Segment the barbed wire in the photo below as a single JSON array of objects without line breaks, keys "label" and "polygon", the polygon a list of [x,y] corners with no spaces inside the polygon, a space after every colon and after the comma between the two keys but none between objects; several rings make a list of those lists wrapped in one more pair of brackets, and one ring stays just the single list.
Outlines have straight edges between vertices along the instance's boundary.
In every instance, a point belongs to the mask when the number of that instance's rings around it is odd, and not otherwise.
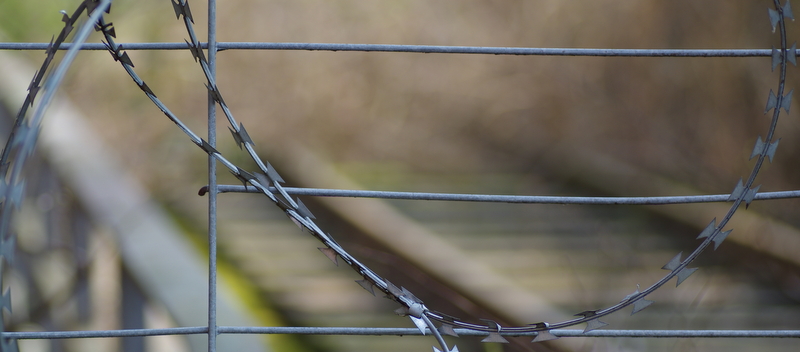
[{"label": "barbed wire", "polygon": [[[281,209],[295,224],[309,232],[326,246],[321,251],[337,265],[339,257],[364,278],[357,283],[374,295],[375,288],[404,307],[396,312],[411,318],[420,334],[432,333],[444,351],[457,351],[457,347],[449,348],[442,338],[442,334],[453,335],[484,334],[484,342],[508,342],[502,337],[509,335],[535,336],[533,343],[568,336],[562,328],[588,323],[580,336],[602,332],[592,330],[608,325],[598,319],[631,305],[635,314],[654,303],[644,298],[677,276],[677,286],[698,269],[688,267],[713,241],[715,250],[732,230],[722,231],[743,202],[747,208],[755,199],[773,199],[797,196],[799,191],[757,193],[760,186],[752,187],[766,157],[772,160],[779,141],[774,136],[781,108],[789,112],[792,91],[784,95],[787,63],[796,64],[796,47],[787,48],[785,18],[793,19],[789,0],[782,6],[778,0],[773,0],[774,8],[767,11],[774,31],[779,29],[780,48],[770,50],[667,50],[498,48],[349,44],[269,43],[201,43],[194,32],[192,15],[187,0],[170,0],[177,18],[182,19],[190,38],[182,46],[178,43],[119,44],[114,41],[116,34],[112,23],[106,23],[100,11],[92,11],[98,6],[110,6],[110,0],[84,0],[71,18],[65,14],[65,30],[68,34],[83,9],[91,9],[92,16],[82,30],[93,24],[106,40],[102,45],[123,67],[136,84],[156,106],[211,158],[218,161],[242,182],[245,186],[211,185],[212,192],[241,191],[262,193]],[[254,144],[242,123],[236,121],[215,81],[213,65],[204,55],[203,48],[213,51],[242,49],[433,52],[474,54],[616,56],[771,56],[773,70],[780,66],[777,94],[770,90],[765,111],[773,113],[767,135],[764,139],[759,136],[751,156],[758,159],[746,180],[741,178],[729,195],[674,197],[550,197],[440,194],[429,193],[302,189],[283,187],[284,181],[271,164],[262,160],[254,150]],[[734,203],[718,223],[715,218],[696,238],[703,240],[685,259],[680,252],[662,268],[671,272],[642,291],[638,288],[615,305],[597,310],[588,310],[575,314],[578,318],[556,323],[543,322],[517,327],[504,327],[492,321],[478,325],[429,309],[407,289],[396,286],[370,269],[352,256],[314,222],[315,217],[301,201],[290,196],[304,193],[308,195],[324,195],[353,196],[359,191],[362,196],[401,199],[461,200],[527,203],[617,204],[672,204],[703,201],[728,201]],[[136,73],[126,50],[188,49],[203,71],[210,97],[219,105],[230,125],[229,129],[238,146],[245,151],[257,165],[260,172],[249,172],[235,165],[215,149],[212,137],[207,142],[191,130],[157,98],[154,92]],[[33,118],[34,126],[26,126],[18,114],[14,132],[3,154],[3,172],[7,172],[10,150],[18,147],[10,182],[0,192],[3,197],[3,226],[7,226],[6,209],[9,204],[19,204],[22,186],[17,181],[26,154],[32,150],[41,115],[38,111],[47,107],[48,98],[38,106]],[[47,59],[31,84],[23,109],[35,99],[42,76],[59,48],[70,48],[68,54],[83,50],[98,50],[97,45],[82,45],[78,38],[73,45],[66,45],[61,36],[47,48]],[[237,333],[217,326],[210,321],[208,327],[185,333],[206,333],[210,336],[220,333]],[[14,335],[22,333],[5,333],[12,338],[36,335]],[[56,84],[52,87],[44,86],[49,95],[55,91]],[[0,48],[27,50],[24,46]],[[433,321],[442,324],[436,328]]]},{"label": "barbed wire", "polygon": [[[0,158],[0,257],[0,289],[3,281],[2,267],[3,263],[12,264],[14,251],[15,237],[10,231],[10,227],[13,210],[19,210],[25,189],[25,182],[20,178],[26,162],[34,151],[42,119],[66,73],[79,51],[79,47],[88,37],[91,32],[94,22],[101,18],[102,13],[110,9],[111,0],[84,0],[76,9],[71,16],[62,10],[64,26],[58,36],[52,39],[46,50],[46,58],[28,86],[28,93],[18,113]],[[89,15],[87,22],[78,29],[73,39],[77,46],[67,51],[55,69],[45,79],[45,75],[53,62],[58,48],[72,32],[78,20],[84,11]],[[11,303],[10,288],[2,296],[2,303],[0,303],[0,351],[18,351],[17,339],[5,337],[5,327],[2,317],[3,308],[11,312]],[[28,107],[33,107],[36,102],[32,115],[28,116]],[[37,103],[36,97],[40,90],[44,93]]]},{"label": "barbed wire", "polygon": [[[207,82],[206,87],[214,101],[219,105],[230,125],[229,129],[238,146],[243,148],[260,169],[261,173],[251,173],[228,162],[222,155],[206,142],[198,139],[172,114],[157,100],[152,92],[132,71],[133,64],[114,42],[108,30],[103,31],[114,58],[122,64],[140,88],[177,124],[210,156],[219,159],[245,186],[248,182],[260,193],[264,194],[286,213],[288,217],[300,227],[306,229],[327,247],[321,250],[336,264],[338,256],[363,277],[358,283],[373,294],[375,286],[389,298],[404,306],[396,312],[401,315],[408,315],[423,334],[428,327],[444,350],[451,351],[440,334],[458,336],[454,327],[490,333],[484,342],[508,342],[499,334],[503,332],[538,332],[534,342],[559,338],[548,331],[587,322],[585,332],[606,326],[599,318],[633,305],[633,315],[654,303],[644,298],[677,276],[677,286],[698,269],[688,267],[713,241],[715,250],[732,230],[722,231],[743,202],[748,206],[754,199],[759,187],[752,187],[765,158],[773,158],[778,141],[772,142],[781,107],[788,112],[792,92],[784,96],[786,69],[787,62],[795,62],[796,47],[788,50],[784,18],[793,18],[788,0],[785,6],[774,0],[775,10],[769,9],[769,16],[773,29],[780,28],[780,50],[772,49],[773,69],[780,65],[780,75],[777,95],[770,91],[766,112],[773,109],[773,116],[765,141],[760,136],[750,157],[757,157],[756,163],[746,181],[739,181],[727,200],[734,203],[717,226],[715,218],[697,237],[705,240],[682,261],[682,252],[678,254],[662,268],[671,271],[657,282],[641,291],[638,289],[613,306],[597,310],[588,310],[575,314],[579,318],[557,323],[540,322],[523,327],[503,327],[491,320],[485,325],[470,323],[427,308],[414,294],[404,288],[399,288],[358,261],[339,245],[313,221],[314,217],[301,201],[292,199],[282,185],[284,181],[271,165],[262,161],[253,148],[254,144],[242,123],[237,123],[217,86],[209,63],[203,54],[202,47],[194,32],[192,14],[188,3],[184,0],[171,0],[177,18],[182,19],[190,39],[186,43],[195,60],[201,67]],[[430,320],[435,320],[443,324],[437,329]],[[101,28],[110,28],[101,23]]]},{"label": "barbed wire", "polygon": [[[258,42],[217,42],[217,51],[236,50],[279,50],[330,51],[382,52],[425,53],[466,54],[516,55],[521,56],[590,56],[613,57],[769,57],[773,55],[773,50],[767,49],[597,49],[575,48],[541,48],[507,47],[445,46],[421,45],[374,44],[329,43],[280,43]],[[187,43],[118,43],[128,50],[187,50]],[[0,50],[42,50],[48,47],[48,43],[0,43]],[[95,43],[80,44],[80,50],[108,50],[104,45]],[[60,51],[72,48],[73,43],[63,43],[59,47]],[[208,42],[199,42],[199,48],[208,49]],[[789,50],[796,53],[798,49],[794,48]]]}]

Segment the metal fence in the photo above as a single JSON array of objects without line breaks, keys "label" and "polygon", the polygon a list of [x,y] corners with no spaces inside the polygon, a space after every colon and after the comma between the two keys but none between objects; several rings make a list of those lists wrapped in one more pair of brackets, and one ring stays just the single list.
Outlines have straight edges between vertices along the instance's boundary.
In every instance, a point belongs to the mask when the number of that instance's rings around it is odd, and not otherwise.
[{"label": "metal fence", "polygon": [[[28,88],[29,94],[20,111],[2,157],[3,181],[0,185],[0,194],[3,200],[0,251],[8,264],[13,256],[14,238],[8,229],[13,210],[21,204],[24,185],[22,170],[35,145],[41,120],[66,72],[79,50],[106,50],[120,63],[143,93],[197,146],[208,154],[208,185],[200,192],[209,196],[208,222],[209,281],[207,326],[160,329],[133,329],[106,331],[11,332],[0,329],[0,351],[16,350],[16,339],[42,339],[200,334],[208,335],[208,351],[215,351],[217,335],[226,334],[432,335],[438,344],[434,351],[456,351],[457,347],[447,344],[442,336],[485,336],[484,342],[506,342],[505,336],[530,336],[534,343],[565,337],[766,337],[799,338],[799,330],[595,330],[608,325],[599,319],[631,305],[634,314],[653,304],[645,298],[676,276],[678,286],[698,269],[688,266],[709,247],[717,248],[731,231],[724,229],[741,205],[749,206],[752,201],[799,197],[800,190],[779,192],[760,192],[754,182],[765,160],[771,161],[779,142],[774,136],[781,110],[789,111],[793,92],[785,87],[788,64],[796,64],[796,46],[788,46],[785,19],[793,19],[791,5],[774,0],[765,17],[780,37],[780,48],[760,50],[714,50],[568,49],[400,45],[296,43],[252,43],[216,42],[216,0],[208,0],[208,41],[202,43],[195,34],[191,10],[186,0],[171,0],[177,18],[185,25],[189,38],[185,43],[116,43],[114,26],[105,19],[111,0],[85,0],[72,15],[64,13],[64,30],[50,43],[0,43],[2,50],[46,50],[47,58]],[[770,127],[765,139],[759,136],[750,156],[757,161],[749,176],[738,181],[730,194],[674,197],[556,197],[367,191],[283,187],[284,181],[272,165],[259,157],[243,124],[236,121],[215,81],[216,53],[223,50],[307,50],[511,55],[657,57],[771,57],[772,70],[778,70],[779,79],[775,90],[769,92],[765,112],[773,112]],[[713,218],[697,238],[703,241],[686,257],[679,253],[662,268],[669,272],[651,286],[636,290],[616,304],[602,309],[578,312],[575,319],[559,322],[540,322],[522,326],[502,326],[492,321],[479,325],[430,309],[409,290],[395,285],[363,264],[314,222],[314,216],[295,195],[339,197],[366,197],[390,199],[555,204],[654,205],[711,202],[731,202],[730,210],[719,220]],[[378,328],[250,327],[219,326],[217,322],[217,245],[216,241],[217,195],[224,192],[247,192],[264,194],[298,226],[318,239],[323,245],[322,252],[334,262],[343,261],[362,277],[357,283],[371,294],[381,293],[402,306],[398,314],[410,317],[417,329]],[[189,50],[204,74],[209,93],[207,138],[203,138],[193,131],[166,106],[137,74],[126,50]],[[221,107],[235,141],[254,161],[259,170],[249,171],[237,166],[216,149],[216,107]],[[220,185],[217,181],[217,162],[245,185]],[[84,44],[93,29],[101,33],[105,39],[102,44]],[[67,53],[49,75],[45,76],[59,49]],[[90,16],[84,25],[77,27],[84,10]],[[587,325],[583,330],[565,329],[583,323]],[[75,33],[72,43],[64,42],[74,29]],[[8,295],[3,295],[4,306],[10,308]]]}]

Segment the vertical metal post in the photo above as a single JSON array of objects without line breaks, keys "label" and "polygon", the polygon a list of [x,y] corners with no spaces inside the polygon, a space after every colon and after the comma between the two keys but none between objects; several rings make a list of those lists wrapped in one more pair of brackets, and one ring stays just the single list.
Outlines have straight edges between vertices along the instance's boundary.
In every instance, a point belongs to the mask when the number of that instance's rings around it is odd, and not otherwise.
[{"label": "vertical metal post", "polygon": [[[208,337],[208,352],[216,352],[217,324],[216,318],[217,282],[217,241],[216,237],[217,215],[217,197],[216,160],[212,153],[208,158],[209,186],[209,222],[208,226],[209,258]],[[216,0],[208,0],[208,62],[212,78],[215,78],[217,45],[216,40]],[[208,99],[208,143],[212,146],[216,146],[216,102],[209,92]]]},{"label": "vertical metal post", "polygon": [[[122,268],[122,312],[121,316],[123,329],[141,329],[145,328],[144,319],[144,310],[146,302],[146,298],[144,294],[136,283],[127,269]],[[144,352],[146,348],[144,337],[140,336],[122,337],[122,352]]]}]

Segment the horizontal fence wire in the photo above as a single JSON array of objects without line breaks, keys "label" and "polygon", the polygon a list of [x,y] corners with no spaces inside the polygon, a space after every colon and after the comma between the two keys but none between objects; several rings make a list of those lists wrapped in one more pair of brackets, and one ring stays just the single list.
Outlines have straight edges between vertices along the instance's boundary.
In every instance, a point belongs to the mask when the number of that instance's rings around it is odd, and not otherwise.
[{"label": "horizontal fence wire", "polygon": [[[588,205],[659,205],[722,202],[732,201],[729,194],[690,196],[622,197],[553,196],[492,195],[480,194],[440,193],[417,192],[380,191],[285,187],[283,189],[290,195],[387,199],[486,202],[538,204],[565,204]],[[791,191],[765,192],[754,195],[754,200],[770,200],[800,198],[800,189]],[[217,190],[221,193],[261,193],[261,191],[253,187],[234,185],[219,185]],[[205,195],[208,190],[207,185],[200,189],[199,195]],[[275,187],[269,187],[270,191],[277,193]]]},{"label": "horizontal fence wire", "polygon": [[[465,54],[516,55],[545,56],[644,57],[768,57],[772,55],[773,51],[769,49],[654,49],[558,48],[496,47],[474,46],[442,46],[420,45],[372,44],[323,43],[283,43],[261,42],[217,42],[217,51],[234,50],[284,50],[329,51],[386,52]],[[172,42],[174,43],[119,43],[124,50],[188,50],[187,43]],[[50,43],[0,43],[0,50],[46,50]],[[108,48],[102,43],[86,43],[81,45],[80,50],[93,50],[104,51]],[[64,42],[58,49],[67,50],[73,45]],[[201,49],[208,49],[208,43],[200,42]]]},{"label": "horizontal fence wire", "polygon": [[[800,330],[609,330],[594,330],[586,332],[578,329],[556,329],[549,332],[558,337],[597,337],[662,338],[800,338]],[[284,334],[307,335],[343,335],[366,336],[419,336],[431,334],[429,329],[423,334],[421,330],[414,328],[380,328],[358,327],[258,327],[218,326],[216,331],[220,334]],[[207,326],[193,327],[150,329],[137,329],[94,331],[15,332],[5,332],[5,336],[18,339],[57,339],[80,338],[102,338],[148,336],[205,334],[209,331]],[[465,329],[453,329],[459,336],[489,336],[488,332]],[[500,332],[501,336],[536,336],[537,332],[524,332],[520,333],[506,332]]]}]

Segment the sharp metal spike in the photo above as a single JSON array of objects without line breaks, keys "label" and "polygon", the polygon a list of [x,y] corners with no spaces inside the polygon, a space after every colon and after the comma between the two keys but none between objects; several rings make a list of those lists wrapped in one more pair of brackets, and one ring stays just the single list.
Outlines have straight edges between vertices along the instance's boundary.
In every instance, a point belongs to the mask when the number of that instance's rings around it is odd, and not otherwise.
[{"label": "sharp metal spike", "polygon": [[143,80],[140,86],[139,84],[140,89],[145,93],[148,95],[153,97],[156,98],[156,96],[154,93],[144,81]]},{"label": "sharp metal spike", "polygon": [[[541,342],[545,341],[558,339],[559,337],[554,335],[548,330],[541,330],[543,331],[538,331],[536,337],[530,342]],[[528,325],[538,328],[548,328],[549,324],[545,322],[539,322],[541,323],[530,324]]]},{"label": "sharp metal spike", "polygon": [[65,24],[63,31],[65,35],[65,37],[74,29],[73,24],[69,16],[64,12],[62,14],[62,20]]},{"label": "sharp metal spike", "polygon": [[448,324],[442,324],[438,329],[441,334],[443,334],[455,337],[459,337],[459,336],[455,331],[453,326]]},{"label": "sharp metal spike", "polygon": [[603,322],[598,319],[595,319],[587,321],[587,325],[583,332],[584,333],[600,328],[601,328],[608,325],[607,323]]},{"label": "sharp metal spike", "polygon": [[760,189],[761,185],[759,185],[751,189],[748,189],[744,195],[744,200],[746,204],[746,208],[749,207],[750,203],[753,201],[755,196],[759,189]]},{"label": "sharp metal spike", "polygon": [[248,143],[252,145],[255,145],[242,123],[240,121],[239,128],[239,132],[240,140],[244,143]]},{"label": "sharp metal spike", "polygon": [[14,262],[15,246],[15,237],[11,237],[8,239],[0,242],[0,256],[5,259],[6,263],[12,264]]},{"label": "sharp metal spike", "polygon": [[183,11],[183,15],[190,20],[190,22],[194,23],[193,18],[188,2],[184,0]]},{"label": "sharp metal spike", "polygon": [[135,67],[130,58],[127,52],[122,51],[123,49],[121,45],[120,44],[115,52],[115,61],[119,61],[131,67]]},{"label": "sharp metal spike", "polygon": [[696,271],[699,269],[697,268],[684,268],[684,269],[680,271],[677,275],[677,280],[676,287],[680,285],[682,282]]},{"label": "sharp metal spike", "polygon": [[179,19],[182,11],[181,10],[182,7],[181,6],[180,1],[172,0],[172,4],[176,17],[176,19]]},{"label": "sharp metal spike", "polygon": [[775,153],[776,150],[780,141],[780,138],[774,142],[770,144],[767,151],[767,155],[770,161],[770,163],[772,163]]},{"label": "sharp metal spike", "polygon": [[740,178],[735,188],[728,198],[728,201],[733,201],[739,198],[745,191],[745,190],[742,179]]},{"label": "sharp metal spike", "polygon": [[756,144],[751,154],[749,159],[751,159],[756,156],[760,154],[763,150],[765,144],[760,135],[757,140]]},{"label": "sharp metal spike", "polygon": [[326,247],[318,247],[318,251],[319,250],[329,259],[337,266],[338,266],[338,259],[337,254],[333,249]]},{"label": "sharp metal spike", "polygon": [[12,313],[11,297],[10,292],[10,288],[7,288],[6,290],[0,298],[0,309],[4,308],[10,313]]},{"label": "sharp metal spike", "polygon": [[787,60],[795,66],[797,66],[796,59],[796,57],[797,45],[795,41],[792,46],[787,52]]},{"label": "sharp metal spike", "polygon": [[715,221],[716,223],[716,218],[714,218],[704,230],[700,233],[696,239],[706,238],[707,237],[714,233],[714,232],[716,228]]},{"label": "sharp metal spike", "polygon": [[[599,319],[594,319],[587,321],[587,326],[584,331],[584,333],[600,328],[604,326],[609,325],[608,324],[599,320]],[[580,313],[575,314],[575,316],[582,316],[588,318],[596,315],[596,310],[590,310],[588,311],[584,311]]]},{"label": "sharp metal spike", "polygon": [[181,15],[188,19],[193,23],[193,18],[189,6],[188,1],[184,1],[182,5],[180,0],[173,0],[172,3],[176,16],[176,19],[179,19]]},{"label": "sharp metal spike", "polygon": [[297,204],[298,206],[297,210],[300,215],[307,218],[312,219],[316,219],[315,217],[299,198],[297,198]]},{"label": "sharp metal spike", "polygon": [[632,315],[646,308],[655,302],[642,298],[634,302],[633,307],[631,314]]},{"label": "sharp metal spike", "polygon": [[275,182],[286,183],[268,161],[267,166],[267,176],[269,176],[272,181]]},{"label": "sharp metal spike", "polygon": [[36,79],[36,78],[38,74],[38,70],[34,75],[34,77],[29,85],[28,89],[30,98],[29,102],[31,107],[32,105],[33,107],[33,102],[40,89],[40,88]]},{"label": "sharp metal spike", "polygon": [[202,50],[199,45],[195,45],[194,43],[191,43],[185,39],[185,43],[186,43],[196,62],[199,60],[202,61],[206,61]]},{"label": "sharp metal spike", "polygon": [[549,331],[551,330],[545,330],[543,331],[538,331],[536,337],[530,342],[540,342],[552,340],[559,339],[560,337],[554,335]]},{"label": "sharp metal spike", "polygon": [[243,142],[241,138],[237,132],[235,130],[230,127],[228,127],[228,128],[232,135],[234,139],[234,140],[239,148],[242,149],[242,144]]},{"label": "sharp metal spike", "polygon": [[769,8],[768,11],[769,16],[771,25],[772,27],[773,34],[776,30],[777,24],[780,20],[780,14],[776,10]]},{"label": "sharp metal spike", "polygon": [[51,35],[51,40],[47,48],[46,49],[46,60],[44,65],[42,66],[46,67],[49,66],[48,64],[52,59],[54,57],[55,53],[57,50],[56,46],[54,45],[54,41],[55,37]]},{"label": "sharp metal spike", "polygon": [[250,180],[255,179],[254,175],[239,167],[237,167],[237,170],[238,174],[235,174],[235,178],[236,176],[246,187],[246,183]]},{"label": "sharp metal spike", "polygon": [[421,331],[422,335],[426,335],[427,324],[426,323],[423,319],[412,316],[414,315],[409,315],[412,321],[420,331]]},{"label": "sharp metal spike", "polygon": [[662,267],[662,269],[667,270],[674,270],[680,265],[682,253],[681,251],[680,253],[671,259],[667,264]]},{"label": "sharp metal spike", "polygon": [[781,106],[788,114],[790,109],[792,98],[793,92],[793,88],[789,93],[784,96],[781,103]]},{"label": "sharp metal spike", "polygon": [[489,335],[480,342],[508,343],[508,341],[500,335],[502,328],[499,324],[494,321],[486,319],[479,319],[487,323],[489,328],[497,331],[489,332]]},{"label": "sharp metal spike", "polygon": [[575,314],[573,315],[576,316],[591,317],[596,315],[596,310],[589,310],[585,311]]},{"label": "sharp metal spike", "polygon": [[[457,346],[452,346],[454,347],[450,350],[445,352],[459,352]],[[433,348],[434,352],[442,352],[442,351],[438,349],[438,348],[434,346]]]},{"label": "sharp metal spike", "polygon": [[365,279],[361,280],[356,280],[355,282],[359,284],[359,285],[370,293],[374,296],[376,296],[375,291],[374,293],[374,288],[373,284],[369,281]]},{"label": "sharp metal spike", "polygon": [[209,85],[204,83],[204,84],[212,98],[217,102],[218,102],[223,105],[225,105],[224,101],[218,87],[214,86],[213,87]]},{"label": "sharp metal spike", "polygon": [[777,97],[771,89],[770,90],[770,91],[767,104],[766,105],[764,113],[766,114],[768,112],[772,109],[776,107],[777,103]]},{"label": "sharp metal spike", "polygon": [[783,14],[785,18],[788,18],[794,21],[794,19],[791,6],[790,4],[790,0],[787,0],[783,7]]},{"label": "sharp metal spike", "polygon": [[110,23],[108,24],[109,28],[105,29],[104,32],[108,33],[111,37],[116,38],[115,28],[111,26],[112,24]]},{"label": "sharp metal spike", "polygon": [[304,229],[304,227],[302,223],[301,223],[296,219],[290,215],[288,216],[290,219],[290,220],[302,230]]},{"label": "sharp metal spike", "polygon": [[200,147],[208,154],[211,155],[216,154],[220,154],[217,150],[206,141],[201,139],[201,143]]},{"label": "sharp metal spike", "polygon": [[411,292],[404,287],[401,287],[401,291],[403,292],[403,296],[404,296],[412,300],[413,302],[418,303],[424,303]]},{"label": "sharp metal spike", "polygon": [[264,187],[269,187],[270,183],[270,182],[266,175],[265,175],[261,173],[256,173],[254,174],[258,183]]},{"label": "sharp metal spike", "polygon": [[95,30],[109,35],[112,37],[116,38],[115,31],[114,27],[113,29],[113,24],[109,22],[109,23],[101,25],[102,24],[98,23],[95,26]]},{"label": "sharp metal spike", "polygon": [[781,53],[778,49],[773,46],[772,49],[771,57],[772,63],[772,72],[781,63],[781,59],[782,57]]},{"label": "sharp metal spike", "polygon": [[727,237],[731,232],[733,230],[726,230],[728,231],[720,232],[713,240],[714,244],[714,250],[716,250],[719,246]]},{"label": "sharp metal spike", "polygon": [[387,289],[389,293],[396,297],[399,297],[403,295],[403,294],[402,290],[387,280],[385,280],[386,286],[387,284]]},{"label": "sharp metal spike", "polygon": [[577,316],[590,317],[596,315],[596,311],[592,310],[587,310],[573,315],[573,316]]},{"label": "sharp metal spike", "polygon": [[497,343],[509,343],[508,340],[503,337],[497,332],[490,332],[488,336],[482,340],[481,341],[481,342],[486,343],[492,342]]},{"label": "sharp metal spike", "polygon": [[83,3],[87,10],[88,15],[89,14],[93,12],[94,10],[99,4],[96,0],[84,0]]}]

